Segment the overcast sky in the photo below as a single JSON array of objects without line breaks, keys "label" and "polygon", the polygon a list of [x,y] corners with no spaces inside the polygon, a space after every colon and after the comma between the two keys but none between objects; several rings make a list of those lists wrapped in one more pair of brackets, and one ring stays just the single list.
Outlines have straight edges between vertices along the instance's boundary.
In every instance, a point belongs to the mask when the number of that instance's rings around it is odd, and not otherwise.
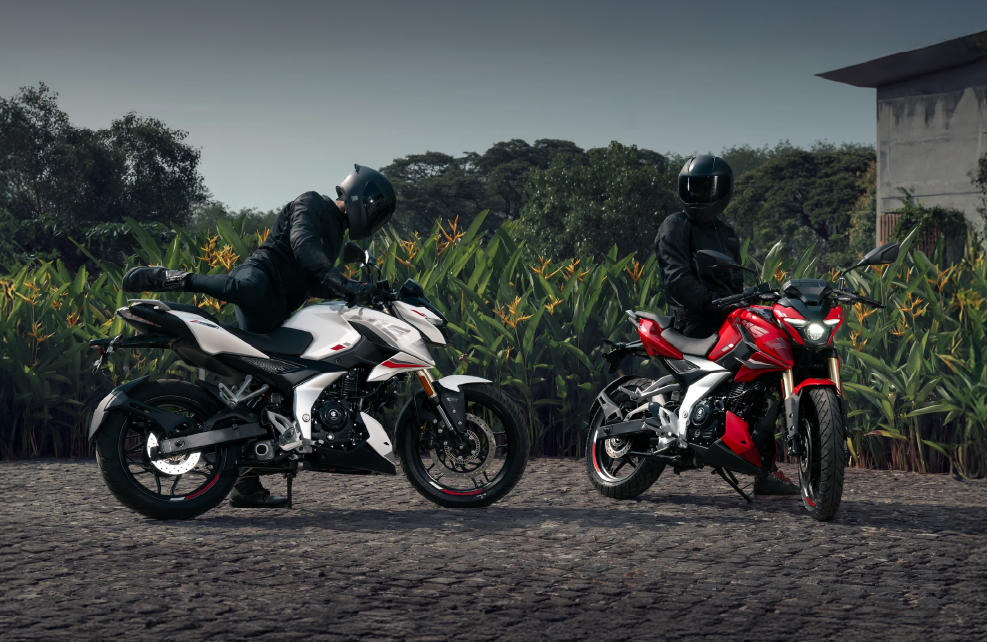
[{"label": "overcast sky", "polygon": [[215,197],[234,207],[276,208],[307,189],[330,193],[355,162],[380,167],[401,156],[432,150],[453,154],[484,150],[497,141],[512,139],[562,138],[588,148],[617,141],[659,151],[704,152],[739,144],[764,145],[787,139],[804,146],[816,140],[874,143],[875,134],[874,90],[855,88],[816,78],[814,74],[987,29],[987,4],[984,0],[775,2],[663,1],[474,2],[470,1],[224,2],[57,2],[0,0],[0,96],[42,81],[60,94],[60,105],[77,125],[100,129],[131,110],[189,132],[189,142],[202,150],[201,170]]}]

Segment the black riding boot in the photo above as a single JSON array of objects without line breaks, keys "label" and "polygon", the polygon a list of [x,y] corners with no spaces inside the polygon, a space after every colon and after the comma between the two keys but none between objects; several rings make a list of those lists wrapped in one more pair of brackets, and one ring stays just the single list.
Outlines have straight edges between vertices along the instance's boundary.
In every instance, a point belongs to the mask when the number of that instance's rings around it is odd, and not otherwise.
[{"label": "black riding boot", "polygon": [[258,476],[249,476],[238,479],[230,496],[232,507],[243,508],[282,508],[287,506],[288,501],[287,497],[273,495],[262,486]]},{"label": "black riding boot", "polygon": [[188,284],[190,273],[177,270],[172,270],[159,266],[153,267],[135,267],[128,271],[122,281],[122,289],[127,292],[152,292],[185,291]]}]

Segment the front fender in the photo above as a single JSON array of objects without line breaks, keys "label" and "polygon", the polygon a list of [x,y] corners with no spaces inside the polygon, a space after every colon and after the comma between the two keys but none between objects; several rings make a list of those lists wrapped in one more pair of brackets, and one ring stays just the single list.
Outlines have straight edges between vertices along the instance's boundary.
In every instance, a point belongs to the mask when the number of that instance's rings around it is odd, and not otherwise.
[{"label": "front fender", "polygon": [[107,417],[109,412],[118,408],[125,407],[130,400],[129,393],[144,384],[147,380],[149,376],[144,376],[133,380],[116,388],[100,401],[93,414],[89,430],[88,437],[89,442],[92,442]]},{"label": "front fender", "polygon": [[[449,419],[463,417],[465,413],[465,401],[463,393],[460,389],[461,385],[476,383],[492,383],[491,381],[479,377],[464,375],[451,375],[435,381],[440,389],[439,402]],[[403,430],[411,413],[424,414],[429,418],[434,418],[433,413],[426,402],[426,396],[423,390],[418,390],[414,395],[412,399],[408,401],[402,409],[395,425],[395,441],[399,438],[398,433]]]},{"label": "front fender", "polygon": [[816,387],[829,387],[834,389],[840,399],[844,422],[848,414],[848,403],[836,383],[829,379],[821,378],[810,378],[802,381],[794,388],[793,393],[784,400],[784,412],[788,439],[794,439],[797,432],[800,416],[801,395],[805,389]]}]

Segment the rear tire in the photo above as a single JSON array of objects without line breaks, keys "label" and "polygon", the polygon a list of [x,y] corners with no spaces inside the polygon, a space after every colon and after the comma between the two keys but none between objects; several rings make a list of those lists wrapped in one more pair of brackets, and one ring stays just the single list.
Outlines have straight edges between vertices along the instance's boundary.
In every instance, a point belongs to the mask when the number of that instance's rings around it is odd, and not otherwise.
[{"label": "rear tire", "polygon": [[845,431],[841,400],[833,388],[815,387],[808,389],[802,400],[799,434],[800,446],[804,455],[799,458],[799,486],[803,504],[812,517],[820,521],[827,521],[835,515],[841,502],[844,480],[846,457]]},{"label": "rear tire", "polygon": [[[608,443],[612,452],[617,453],[627,450],[647,450],[648,445],[644,443],[629,443],[613,438],[596,442],[595,436],[603,424],[604,418],[601,412],[596,414],[590,427],[586,447],[586,463],[588,475],[593,486],[603,495],[614,499],[623,500],[634,498],[643,493],[656,482],[664,470],[665,464],[654,460],[635,456],[612,457],[607,448]],[[629,400],[626,394],[618,390],[610,394],[612,401],[626,412],[629,408]],[[642,379],[629,381],[626,385],[648,386],[651,380]],[[638,437],[637,440],[647,440],[647,437]]]},{"label": "rear tire", "polygon": [[[150,423],[118,411],[108,417],[96,438],[97,462],[106,486],[121,504],[147,517],[160,520],[191,519],[212,509],[226,498],[237,479],[236,459],[238,445],[219,445],[167,461],[183,474],[176,475],[163,472],[154,465],[147,453],[148,440],[164,438],[159,431],[151,427]],[[181,411],[202,422],[220,410],[220,403],[203,389],[185,382],[161,380],[144,384],[130,393],[131,398],[155,407],[163,407],[172,412]],[[194,456],[195,466],[186,471],[182,465]]]}]

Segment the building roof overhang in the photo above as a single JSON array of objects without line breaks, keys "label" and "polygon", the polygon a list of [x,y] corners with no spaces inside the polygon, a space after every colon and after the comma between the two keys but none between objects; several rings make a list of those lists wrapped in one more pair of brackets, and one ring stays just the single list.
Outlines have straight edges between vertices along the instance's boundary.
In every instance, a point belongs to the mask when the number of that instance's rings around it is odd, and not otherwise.
[{"label": "building roof overhang", "polygon": [[891,55],[833,71],[817,74],[819,77],[855,86],[872,88],[945,69],[971,63],[981,58],[987,57],[987,31],[979,32],[923,48]]}]

